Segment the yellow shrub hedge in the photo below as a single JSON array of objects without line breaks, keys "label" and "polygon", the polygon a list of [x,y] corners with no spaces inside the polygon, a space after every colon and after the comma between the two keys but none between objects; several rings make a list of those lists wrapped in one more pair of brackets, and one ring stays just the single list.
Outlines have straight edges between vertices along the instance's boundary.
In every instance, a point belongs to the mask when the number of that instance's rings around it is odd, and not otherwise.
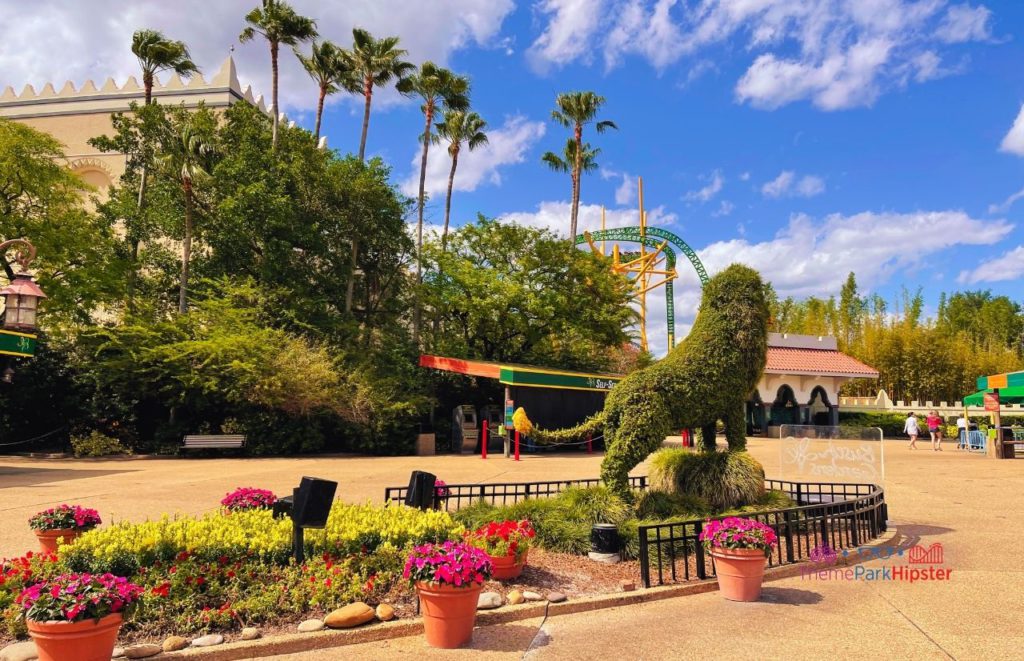
[{"label": "yellow shrub hedge", "polygon": [[[78,538],[69,549],[62,550],[72,565],[94,571],[119,569],[126,563],[145,566],[157,560],[168,561],[184,551],[207,560],[222,559],[255,558],[276,562],[286,562],[291,550],[291,523],[289,519],[275,520],[268,510],[232,512],[214,512],[198,517],[185,516],[171,517],[166,515],[159,520],[134,523],[125,522],[94,530]],[[445,512],[423,511],[406,507],[388,507],[334,503],[325,529],[306,531],[306,552],[342,555],[373,551],[383,543],[398,548],[429,541],[440,541],[459,536],[464,529]]]}]

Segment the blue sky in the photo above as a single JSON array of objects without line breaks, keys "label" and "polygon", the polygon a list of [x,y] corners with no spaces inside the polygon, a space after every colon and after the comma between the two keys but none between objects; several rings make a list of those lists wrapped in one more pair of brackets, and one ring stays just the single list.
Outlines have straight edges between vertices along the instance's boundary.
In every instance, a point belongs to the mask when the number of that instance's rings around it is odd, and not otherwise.
[{"label": "blue sky", "polygon": [[[568,131],[548,120],[557,92],[590,89],[608,98],[603,116],[616,122],[620,130],[586,137],[601,150],[601,171],[583,180],[581,226],[596,227],[600,205],[608,207],[609,225],[636,223],[635,177],[643,175],[648,217],[693,245],[712,272],[737,259],[759,268],[784,295],[829,295],[853,269],[865,289],[893,299],[902,287],[921,288],[932,306],[941,291],[981,287],[1019,299],[1024,272],[1024,201],[1011,198],[1024,188],[1024,116],[1017,122],[1024,100],[1024,3],[1009,0],[981,3],[952,0],[555,0],[448,0],[352,2],[338,8],[311,1],[295,1],[297,9],[318,19],[323,36],[346,46],[352,25],[401,37],[415,62],[430,58],[473,78],[473,106],[490,124],[491,146],[460,161],[452,212],[455,226],[476,218],[476,212],[568,232],[569,176],[551,172],[539,161],[543,151],[561,149]],[[156,3],[99,1],[88,11],[71,3],[43,2],[28,6],[0,0],[16,31],[0,49],[0,86],[46,83],[136,73],[127,47],[132,29],[154,26],[188,42],[206,72],[215,71],[242,27],[242,16],[252,2],[201,3],[168,17]],[[382,93],[371,121],[368,150],[392,163],[396,180],[414,191],[422,117],[417,103]],[[359,99],[341,95],[330,102],[323,124],[331,146],[344,151],[356,149],[362,108]],[[284,62],[282,88],[284,110],[311,127],[314,85],[293,62]],[[262,43],[235,47],[240,78],[266,94],[269,58]],[[448,158],[442,147],[431,153],[429,223],[441,223]],[[692,274],[682,273],[677,302],[680,326],[691,319],[698,295]],[[88,56],[70,63],[62,55],[70,46]]]}]

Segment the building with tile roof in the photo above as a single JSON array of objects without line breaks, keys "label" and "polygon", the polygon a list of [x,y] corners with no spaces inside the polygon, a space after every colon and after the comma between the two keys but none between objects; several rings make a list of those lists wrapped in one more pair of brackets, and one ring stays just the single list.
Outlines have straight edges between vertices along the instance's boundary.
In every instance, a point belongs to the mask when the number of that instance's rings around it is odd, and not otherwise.
[{"label": "building with tile roof", "polygon": [[747,404],[748,431],[752,433],[777,434],[776,428],[784,424],[838,425],[839,391],[844,382],[858,378],[878,379],[878,371],[839,351],[835,337],[769,333],[766,367],[761,381]]}]

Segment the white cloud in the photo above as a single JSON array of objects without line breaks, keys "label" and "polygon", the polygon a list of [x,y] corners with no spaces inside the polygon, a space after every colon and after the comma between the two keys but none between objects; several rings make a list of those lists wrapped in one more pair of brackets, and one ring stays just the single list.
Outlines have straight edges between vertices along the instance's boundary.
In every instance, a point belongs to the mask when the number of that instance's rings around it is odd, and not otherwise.
[{"label": "white cloud", "polygon": [[603,168],[599,171],[603,180],[622,179],[615,190],[614,196],[616,204],[621,205],[619,206],[632,204],[636,199],[637,185],[637,177],[629,173],[616,171]]},{"label": "white cloud", "polygon": [[546,28],[527,51],[527,59],[536,71],[544,73],[554,67],[561,67],[576,59],[582,58],[587,61],[592,50],[590,42],[593,34],[599,28],[599,20],[604,12],[605,0],[541,0],[533,7],[536,13],[549,19]]},{"label": "white cloud", "polygon": [[[255,93],[270,98],[270,65],[267,44],[259,39],[241,46],[237,38],[244,26],[244,15],[256,2],[211,2],[207,0],[178,0],[171,12],[165,3],[100,0],[81,2],[0,0],[0,14],[17,19],[7,23],[0,55],[1,87],[9,83],[17,88],[31,82],[38,90],[48,81],[58,89],[69,79],[80,85],[87,79],[95,79],[98,87],[110,75],[121,83],[130,75],[139,76],[138,65],[130,50],[131,34],[142,27],[162,30],[169,37],[186,41],[196,61],[207,75],[215,73],[233,45],[241,85],[252,84]],[[324,3],[313,0],[292,0],[297,12],[316,19],[320,33],[342,45],[349,45],[353,26],[364,27],[377,36],[398,35],[412,62],[429,59],[446,64],[452,53],[473,43],[490,47],[499,33],[504,19],[514,8],[512,0],[435,0],[428,11],[409,11],[407,0],[378,0],[360,3]],[[281,49],[281,105],[290,112],[315,107],[315,86],[288,48]],[[397,101],[398,95],[381,94],[381,102]]]},{"label": "white cloud", "polygon": [[869,289],[885,281],[898,271],[919,266],[933,255],[955,246],[970,245],[991,245],[1005,238],[1013,230],[1013,225],[1002,220],[986,221],[972,218],[963,211],[944,211],[902,213],[882,212],[864,212],[850,216],[831,214],[818,223],[806,215],[793,215],[788,225],[769,241],[751,243],[743,239],[716,242],[699,251],[700,257],[710,272],[717,272],[733,262],[744,263],[760,271],[765,278],[773,283],[780,295],[804,296],[829,294],[838,291],[849,272],[854,270],[861,285]]},{"label": "white cloud", "polygon": [[749,181],[751,177],[751,176],[750,172],[744,172],[739,175],[739,179],[742,181]]},{"label": "white cloud", "polygon": [[767,197],[776,198],[787,196],[810,197],[820,194],[825,191],[825,182],[820,176],[808,175],[798,178],[793,171],[782,171],[775,179],[764,184],[761,188],[762,194]]},{"label": "white cloud", "polygon": [[[507,212],[499,215],[497,220],[528,226],[544,228],[561,235],[567,235],[570,223],[571,203],[567,201],[542,201],[534,211]],[[639,225],[639,211],[634,208],[612,208],[605,210],[605,220],[607,228]],[[602,205],[592,204],[581,204],[579,208],[578,225],[578,232],[600,230]],[[665,226],[675,223],[677,219],[676,214],[666,211],[664,205],[646,210],[648,225]]]},{"label": "white cloud", "polygon": [[1000,151],[1011,153],[1024,157],[1024,106],[1023,104],[1012,126],[1001,142]]},{"label": "white cloud", "polygon": [[724,183],[724,179],[719,170],[715,170],[710,176],[702,176],[701,179],[708,181],[708,184],[697,190],[687,192],[684,196],[684,199],[693,201],[708,202],[722,190]]},{"label": "white cloud", "polygon": [[1016,201],[1024,197],[1024,189],[1023,189],[1014,193],[1001,203],[999,204],[990,204],[987,211],[992,214],[1006,213]]},{"label": "white cloud", "polygon": [[975,284],[981,282],[992,282],[1016,280],[1024,278],[1024,244],[995,258],[984,261],[972,271],[964,271],[959,274],[958,282],[968,284]]},{"label": "white cloud", "polygon": [[703,0],[696,2],[665,0],[539,0],[536,15],[549,21],[531,48],[531,61],[538,70],[562,67],[576,60],[589,65],[595,53],[602,56],[606,69],[620,66],[628,56],[641,56],[660,72],[679,61],[696,61],[689,70],[683,86],[708,70],[702,63],[713,61],[706,53],[738,35],[746,38],[753,61],[736,86],[737,100],[768,109],[805,99],[823,109],[832,110],[869,105],[884,91],[959,71],[941,68],[942,54],[939,49],[955,43],[990,40],[991,10],[938,0]]},{"label": "white cloud", "polygon": [[795,175],[793,171],[783,171],[773,180],[764,184],[761,189],[762,194],[768,197],[779,197],[785,193],[791,188]]},{"label": "white cloud", "polygon": [[[483,183],[501,185],[500,167],[523,162],[529,149],[545,134],[546,127],[543,122],[528,121],[524,116],[515,116],[507,118],[501,128],[486,130],[489,142],[471,151],[464,144],[461,150],[454,182],[454,191],[473,191]],[[451,161],[447,151],[447,145],[443,141],[431,149],[425,184],[427,193],[433,196],[446,193]],[[402,183],[402,191],[413,197],[418,194],[421,146],[413,154],[410,176]]]},{"label": "white cloud", "polygon": [[723,199],[720,203],[718,210],[712,213],[712,217],[721,217],[728,216],[735,209],[735,205],[731,202]]},{"label": "white cloud", "polygon": [[795,188],[795,193],[802,197],[811,197],[822,193],[825,189],[825,185],[824,180],[820,177],[812,175],[806,175],[798,182]]},{"label": "white cloud", "polygon": [[955,43],[988,40],[991,36],[989,22],[992,12],[984,6],[972,7],[968,4],[951,6],[948,10],[944,19],[936,32],[936,36],[941,40],[948,43]]}]

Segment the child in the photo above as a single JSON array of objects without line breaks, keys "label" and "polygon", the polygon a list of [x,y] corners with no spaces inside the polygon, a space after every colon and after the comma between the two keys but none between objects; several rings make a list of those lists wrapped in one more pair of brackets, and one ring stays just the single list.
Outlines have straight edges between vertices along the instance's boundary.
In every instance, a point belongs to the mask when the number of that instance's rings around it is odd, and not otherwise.
[{"label": "child", "polygon": [[909,449],[913,450],[916,449],[916,440],[919,433],[918,421],[915,414],[911,412],[905,422],[904,432],[910,436],[910,440]]},{"label": "child", "polygon": [[933,451],[941,451],[941,447],[942,433],[941,429],[942,419],[935,410],[931,410],[926,418],[926,424],[929,430],[933,447]]}]

